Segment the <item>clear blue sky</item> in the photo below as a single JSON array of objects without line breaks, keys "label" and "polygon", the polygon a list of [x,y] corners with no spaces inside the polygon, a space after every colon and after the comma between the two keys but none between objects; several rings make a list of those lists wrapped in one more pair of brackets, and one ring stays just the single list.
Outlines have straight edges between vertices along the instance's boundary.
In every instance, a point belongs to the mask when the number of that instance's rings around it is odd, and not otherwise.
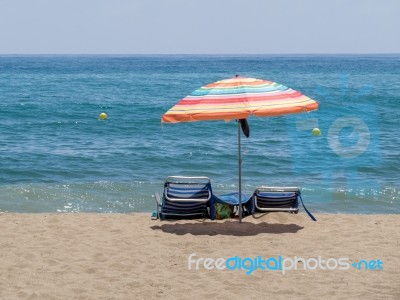
[{"label": "clear blue sky", "polygon": [[0,54],[272,54],[309,53],[400,53],[400,0],[261,0],[0,0]]}]

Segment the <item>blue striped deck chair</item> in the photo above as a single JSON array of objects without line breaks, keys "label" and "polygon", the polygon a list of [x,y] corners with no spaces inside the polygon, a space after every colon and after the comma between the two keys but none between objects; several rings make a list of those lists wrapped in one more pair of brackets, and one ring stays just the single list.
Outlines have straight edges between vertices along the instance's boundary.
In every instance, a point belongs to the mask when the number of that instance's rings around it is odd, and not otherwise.
[{"label": "blue striped deck chair", "polygon": [[157,219],[169,217],[177,218],[178,217],[210,217],[214,220],[214,208],[212,195],[211,182],[209,178],[205,177],[194,177],[170,176],[165,180],[162,199],[158,193],[155,193],[155,196],[157,204]]},{"label": "blue striped deck chair", "polygon": [[293,213],[297,214],[299,210],[299,199],[302,204],[306,212],[310,217],[314,221],[316,221],[315,217],[309,211],[305,206],[302,199],[300,189],[296,187],[271,187],[261,186],[256,189],[251,198],[253,205],[252,204],[253,214],[256,212],[286,212]]}]

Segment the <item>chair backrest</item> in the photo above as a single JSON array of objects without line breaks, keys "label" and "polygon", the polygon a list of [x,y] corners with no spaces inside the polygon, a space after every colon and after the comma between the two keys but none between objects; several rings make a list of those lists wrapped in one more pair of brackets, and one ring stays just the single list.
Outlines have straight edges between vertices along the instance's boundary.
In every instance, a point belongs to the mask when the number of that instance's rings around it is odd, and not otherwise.
[{"label": "chair backrest", "polygon": [[254,195],[257,200],[257,206],[261,208],[297,208],[299,204],[298,199],[300,193],[300,189],[293,187],[260,187],[256,189]]},{"label": "chair backrest", "polygon": [[164,185],[164,193],[165,199],[170,201],[181,202],[193,201],[191,202],[208,202],[211,198],[212,193],[210,180],[206,177],[179,177],[176,176],[172,177],[168,177]]}]

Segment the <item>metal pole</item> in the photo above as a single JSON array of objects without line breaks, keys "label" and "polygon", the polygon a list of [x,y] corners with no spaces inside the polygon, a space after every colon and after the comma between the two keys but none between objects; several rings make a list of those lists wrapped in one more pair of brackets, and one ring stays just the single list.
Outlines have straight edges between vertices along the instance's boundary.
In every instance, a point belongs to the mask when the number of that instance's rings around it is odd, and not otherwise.
[{"label": "metal pole", "polygon": [[241,125],[239,119],[238,121],[238,163],[239,179],[239,183],[238,181],[239,187],[239,221],[241,224],[242,220],[242,206],[241,189],[241,166],[242,162],[241,155],[241,137],[240,130]]}]

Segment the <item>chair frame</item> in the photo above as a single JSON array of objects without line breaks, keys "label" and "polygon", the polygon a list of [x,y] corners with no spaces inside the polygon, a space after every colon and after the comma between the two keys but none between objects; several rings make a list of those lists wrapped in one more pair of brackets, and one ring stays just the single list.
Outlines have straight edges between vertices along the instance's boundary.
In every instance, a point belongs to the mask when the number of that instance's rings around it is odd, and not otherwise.
[{"label": "chair frame", "polygon": [[[169,197],[166,191],[166,187],[168,183],[184,184],[201,184],[203,183],[208,185],[212,184],[210,178],[203,176],[191,176],[193,177],[185,176],[168,176],[164,182],[164,186],[163,197],[169,201],[174,202],[192,202],[205,203],[210,201],[212,202],[212,193],[211,189],[208,190],[208,194],[207,198],[192,199],[190,198],[177,198]],[[163,202],[161,198],[159,193],[155,193],[155,195],[157,206],[157,219],[161,219],[161,215],[170,216],[191,216],[202,215],[202,213],[168,213],[162,212]],[[210,203],[210,210],[211,218],[213,218],[213,207],[211,207],[214,203]]]},{"label": "chair frame", "polygon": [[256,190],[254,194],[254,201],[255,209],[262,212],[289,212],[297,214],[300,208],[296,207],[286,208],[263,208],[258,206],[257,200],[257,196],[256,196],[258,192],[292,192],[296,193],[297,199],[301,193],[300,189],[297,187],[275,187],[265,186],[261,186],[256,189]]}]

